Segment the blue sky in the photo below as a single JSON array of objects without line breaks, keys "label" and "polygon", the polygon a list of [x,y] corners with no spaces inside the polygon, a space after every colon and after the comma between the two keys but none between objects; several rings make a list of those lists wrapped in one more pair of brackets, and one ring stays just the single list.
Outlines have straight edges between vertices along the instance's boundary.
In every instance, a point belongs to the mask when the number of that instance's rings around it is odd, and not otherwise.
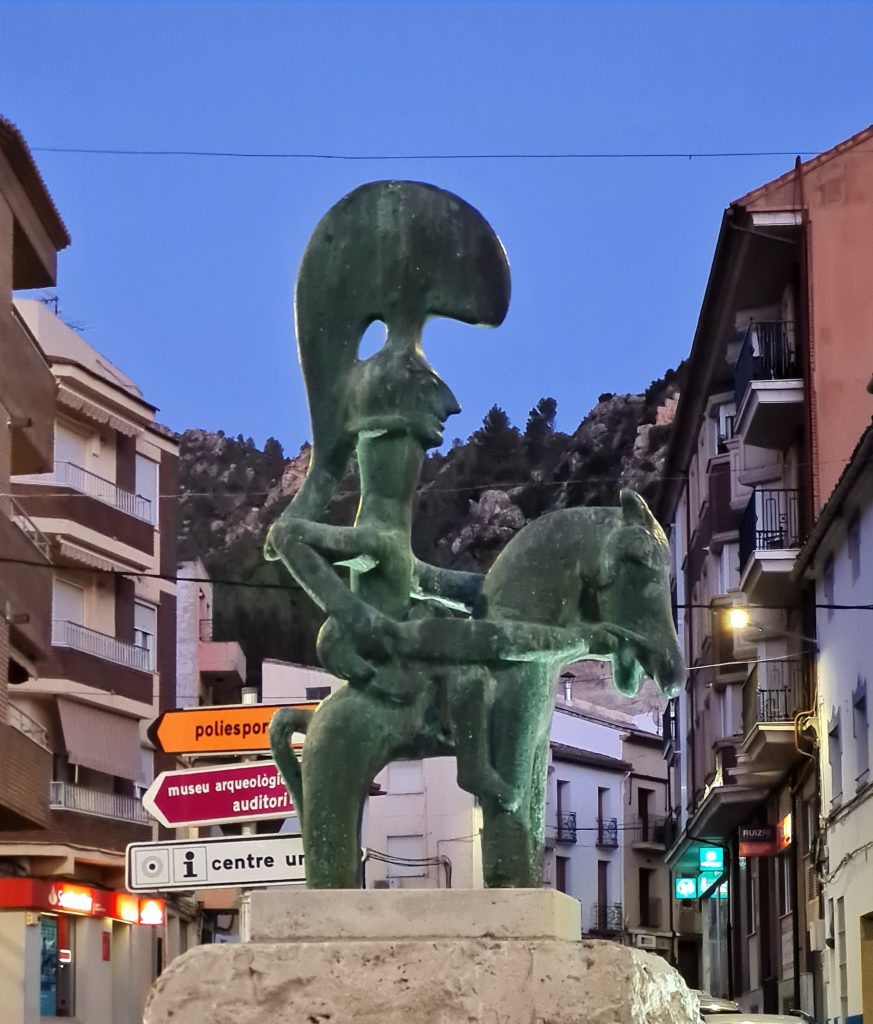
[{"label": "blue sky", "polygon": [[513,303],[505,325],[492,333],[439,321],[425,329],[425,351],[465,407],[447,428],[447,438],[467,435],[496,401],[522,426],[529,408],[544,394],[559,400],[559,427],[572,431],[602,391],[637,391],[688,353],[723,208],[734,198],[793,166],[793,156],[599,159],[338,160],[69,154],[38,151],[43,147],[348,154],[817,152],[873,123],[873,7],[865,4],[321,3],[250,3],[0,3],[0,111],[23,130],[74,240],[60,259],[58,292],[65,317],[85,325],[85,336],[135,379],[172,429],[197,426],[281,440],[291,454],[308,435],[308,420],[293,342],[292,293],[297,266],[310,230],[335,200],[365,180],[412,177],[452,189],[483,211],[505,243],[513,270]]}]

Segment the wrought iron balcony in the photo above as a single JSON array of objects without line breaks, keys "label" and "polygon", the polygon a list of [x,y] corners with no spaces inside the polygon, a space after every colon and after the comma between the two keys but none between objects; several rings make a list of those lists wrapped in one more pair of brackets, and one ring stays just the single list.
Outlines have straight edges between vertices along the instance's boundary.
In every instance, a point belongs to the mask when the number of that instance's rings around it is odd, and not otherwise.
[{"label": "wrought iron balcony", "polygon": [[50,785],[50,793],[49,804],[52,809],[67,810],[139,824],[148,824],[149,819],[140,799],[136,797],[101,791],[70,783],[53,781]]},{"label": "wrought iron balcony", "polygon": [[631,844],[649,844],[661,846],[666,845],[666,815],[650,815],[645,817],[636,817],[629,822],[629,829],[625,834],[627,839],[628,831]]},{"label": "wrought iron balcony", "polygon": [[793,722],[796,713],[809,707],[811,698],[813,665],[809,657],[803,656],[791,660],[768,662],[762,665],[755,665],[743,688],[743,711],[744,731],[748,733],[756,723],[776,724]]},{"label": "wrought iron balcony", "polygon": [[577,817],[575,812],[567,812],[558,814],[557,831],[556,840],[560,843],[576,843],[577,839]]},{"label": "wrought iron balcony", "polygon": [[153,651],[143,646],[138,646],[67,620],[54,620],[52,624],[52,644],[56,647],[68,647],[107,661],[130,668],[148,672],[153,670]]},{"label": "wrought iron balcony", "polygon": [[596,845],[600,847],[618,847],[618,823],[616,818],[598,818],[597,823],[597,834]]},{"label": "wrought iron balcony", "polygon": [[749,324],[736,365],[734,376],[736,405],[738,410],[749,385],[752,381],[771,381],[800,379],[802,375],[797,342],[797,324],[789,321],[758,321]]},{"label": "wrought iron balcony", "polygon": [[740,527],[739,545],[740,567],[742,572],[754,552],[791,549],[798,549],[802,544],[804,535],[801,495],[799,489],[760,489],[756,488],[743,515]]},{"label": "wrought iron balcony", "polygon": [[620,902],[612,904],[593,904],[591,910],[590,931],[610,935],[620,934],[623,928],[623,906]]}]

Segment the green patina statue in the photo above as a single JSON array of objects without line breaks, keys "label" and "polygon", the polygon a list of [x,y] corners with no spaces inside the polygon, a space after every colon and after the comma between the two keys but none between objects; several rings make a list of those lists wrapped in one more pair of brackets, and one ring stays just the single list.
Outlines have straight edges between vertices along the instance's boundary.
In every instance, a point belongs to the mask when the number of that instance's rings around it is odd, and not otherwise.
[{"label": "green patina statue", "polygon": [[[631,491],[622,491],[620,508],[566,509],[543,516],[518,532],[485,576],[442,569],[417,560],[411,548],[412,506],[425,453],[442,442],[445,419],[460,410],[456,398],[424,358],[420,340],[426,319],[438,315],[477,325],[498,326],[507,313],[511,283],[505,253],[493,230],[476,210],[448,192],[421,183],[388,181],[363,185],[339,202],[319,223],[305,252],[296,288],[296,329],[312,421],[312,459],[304,485],[268,534],[265,557],[280,560],[327,616],[317,644],[323,666],[347,682],[315,710],[281,709],[271,721],[271,748],[299,812],[310,887],[355,888],[361,884],[360,830],[363,807],[376,774],[392,760],[456,755],[459,786],[478,797],[483,811],[483,868],[487,886],[537,887],[541,876],[549,734],[557,675],[562,665],[585,656],[611,658],[618,690],[633,695],[646,671],[667,695],[675,693],[685,673],[671,614],[667,541],[644,501]],[[345,528],[320,522],[354,451],[358,459],[362,493],[355,524]],[[384,347],[369,359],[358,359],[359,340],[377,319],[388,327]],[[300,761],[290,745],[295,731],[307,735]]]}]

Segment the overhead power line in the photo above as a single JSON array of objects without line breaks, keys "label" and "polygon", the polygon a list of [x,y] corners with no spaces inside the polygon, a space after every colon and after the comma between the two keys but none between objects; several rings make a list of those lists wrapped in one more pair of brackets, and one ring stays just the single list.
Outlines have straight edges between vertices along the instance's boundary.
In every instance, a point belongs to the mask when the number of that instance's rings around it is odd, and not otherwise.
[{"label": "overhead power line", "polygon": [[596,151],[584,152],[416,153],[377,154],[330,152],[218,150],[82,147],[32,146],[31,151],[60,154],[139,157],[177,157],[276,160],[362,162],[413,161],[551,161],[707,159],[783,157],[788,158],[816,156],[820,150],[698,151],[644,151],[638,152]]}]

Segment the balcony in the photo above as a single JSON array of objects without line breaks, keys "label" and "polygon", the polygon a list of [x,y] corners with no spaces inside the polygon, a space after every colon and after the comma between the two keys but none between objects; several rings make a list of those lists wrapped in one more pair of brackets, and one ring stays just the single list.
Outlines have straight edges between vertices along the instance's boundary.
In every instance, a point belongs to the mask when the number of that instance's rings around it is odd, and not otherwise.
[{"label": "balcony", "polygon": [[0,606],[10,614],[10,637],[13,647],[26,658],[38,660],[48,653],[50,637],[50,617],[52,581],[50,551],[46,540],[16,502],[6,499],[0,512],[0,551],[7,559],[0,582]]},{"label": "balcony", "polygon": [[56,647],[69,648],[118,665],[143,672],[153,672],[153,651],[147,647],[134,645],[73,622],[65,620],[54,620],[52,624],[52,645]]},{"label": "balcony", "polygon": [[151,524],[155,522],[153,506],[151,500],[119,487],[115,484],[72,463],[66,462],[55,462],[51,482],[90,496],[127,514]]},{"label": "balcony", "polygon": [[630,820],[626,825],[625,838],[629,840],[632,848],[644,851],[663,851],[666,847],[667,830],[666,825],[667,819],[666,815],[656,816],[650,815],[646,817],[637,817]]},{"label": "balcony", "polygon": [[216,640],[213,619],[200,619],[199,625],[198,668],[202,681],[212,687],[213,703],[233,703],[239,700],[239,688],[245,685],[247,674],[246,659],[239,642],[228,640],[224,641]]},{"label": "balcony", "polygon": [[598,818],[597,823],[596,846],[604,848],[618,847],[618,823],[616,818]]},{"label": "balcony", "polygon": [[65,810],[137,824],[149,824],[149,818],[139,798],[97,790],[71,783],[51,781],[50,786],[49,807],[54,810]]},{"label": "balcony", "polygon": [[577,841],[577,817],[575,812],[558,813],[556,840],[559,843],[575,844]]},{"label": "balcony", "polygon": [[609,936],[620,934],[623,929],[623,907],[622,903],[606,904],[599,903],[592,905],[589,932]]},{"label": "balcony", "polygon": [[740,523],[739,550],[741,586],[751,603],[779,605],[782,599],[782,592],[795,563],[797,552],[802,545],[806,533],[801,492],[797,489],[765,489],[755,488]]},{"label": "balcony", "polygon": [[809,708],[812,692],[813,662],[807,655],[781,661],[763,662],[754,666],[743,688],[743,742],[737,754],[737,763],[732,772],[737,781],[747,785],[759,784],[769,786],[786,774],[801,758],[795,744],[794,720],[797,713]]},{"label": "balcony", "polygon": [[802,422],[804,392],[799,354],[797,324],[785,321],[752,322],[747,330],[736,366],[734,378],[737,413],[733,429],[748,444],[783,450],[790,444]]}]

